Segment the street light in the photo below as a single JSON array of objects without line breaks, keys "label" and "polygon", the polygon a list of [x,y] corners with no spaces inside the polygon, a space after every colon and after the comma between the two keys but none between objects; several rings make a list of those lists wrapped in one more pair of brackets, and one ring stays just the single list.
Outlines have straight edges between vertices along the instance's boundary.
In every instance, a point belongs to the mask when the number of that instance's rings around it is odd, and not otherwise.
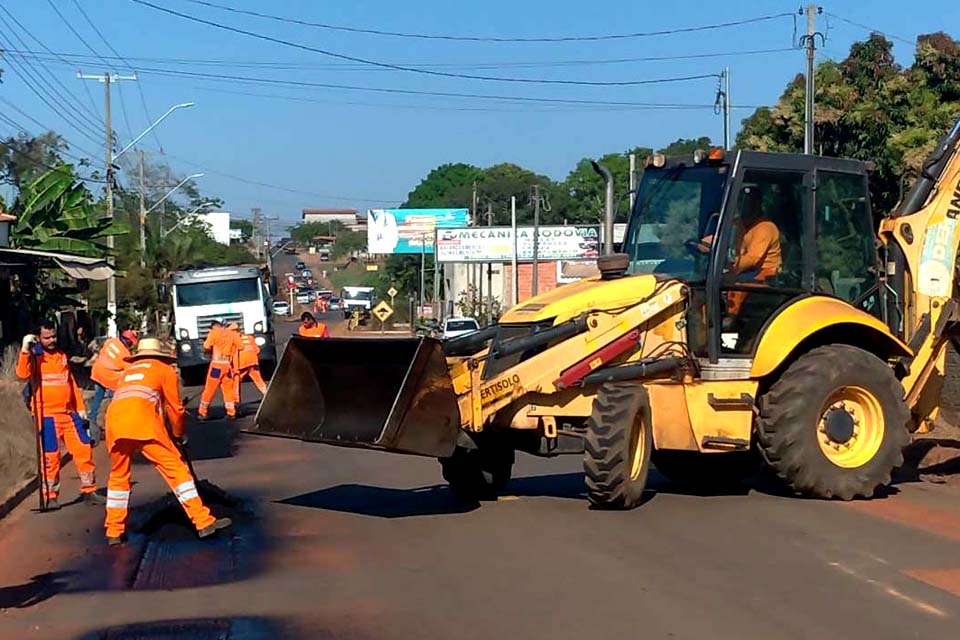
[{"label": "street light", "polygon": [[[110,76],[107,75],[104,82],[106,87],[107,105],[106,126],[107,134],[107,164],[105,168],[106,176],[105,194],[107,210],[107,217],[112,220],[113,212],[112,169],[116,160],[151,131],[162,121],[177,109],[186,108],[194,106],[193,102],[180,103],[173,106],[168,110],[118,153],[113,155],[111,142],[113,133],[110,121],[109,98]],[[115,338],[118,334],[116,321],[117,307],[116,278],[112,273],[108,280],[107,286],[108,336]],[[107,238],[107,246],[112,254],[114,247],[114,237],[110,234]],[[143,221],[141,217],[141,240],[143,240]],[[141,189],[141,210],[143,197]]]},{"label": "street light", "polygon": [[214,206],[218,203],[212,202],[205,202],[183,216],[181,217],[175,225],[165,232],[161,232],[161,239],[165,238],[169,234],[183,223],[190,219],[191,217],[201,209],[210,206]]},{"label": "street light", "polygon": [[154,210],[182,186],[189,181],[196,178],[203,177],[204,173],[197,173],[186,177],[170,190],[152,206],[148,210],[143,210],[143,200],[141,197],[140,230],[140,261],[141,267],[145,267],[145,253],[146,249],[145,236],[146,216]]}]

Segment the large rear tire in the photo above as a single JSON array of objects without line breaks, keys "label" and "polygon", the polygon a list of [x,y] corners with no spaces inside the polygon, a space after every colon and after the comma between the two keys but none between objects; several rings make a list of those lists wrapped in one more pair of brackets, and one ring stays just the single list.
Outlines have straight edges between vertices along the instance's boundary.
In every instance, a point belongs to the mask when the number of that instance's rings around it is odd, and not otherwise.
[{"label": "large rear tire", "polygon": [[859,497],[872,497],[878,488],[890,482],[893,470],[903,464],[903,449],[910,439],[906,426],[909,414],[903,399],[904,391],[890,367],[871,353],[846,345],[828,345],[813,350],[797,359],[761,399],[758,432],[760,450],[767,464],[790,489],[799,494],[820,498],[849,500]]},{"label": "large rear tire", "polygon": [[510,480],[515,459],[515,452],[504,437],[477,438],[478,447],[470,449],[458,446],[452,456],[440,459],[443,478],[448,482],[451,490],[460,500],[471,503],[483,500],[495,500]]},{"label": "large rear tire", "polygon": [[648,394],[640,383],[603,383],[595,397],[584,440],[584,470],[588,499],[593,507],[605,509],[630,509],[641,502],[649,473],[653,444]]}]

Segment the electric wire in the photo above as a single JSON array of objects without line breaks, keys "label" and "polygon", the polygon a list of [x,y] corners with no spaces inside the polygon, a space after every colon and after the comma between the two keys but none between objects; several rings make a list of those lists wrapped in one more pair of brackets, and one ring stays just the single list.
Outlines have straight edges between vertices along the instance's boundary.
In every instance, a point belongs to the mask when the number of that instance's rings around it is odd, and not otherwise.
[{"label": "electric wire", "polygon": [[130,0],[130,1],[183,19],[202,24],[221,30],[243,35],[264,41],[314,53],[333,58],[388,69],[431,76],[492,82],[530,84],[541,84],[583,86],[638,86],[655,84],[674,83],[713,78],[718,74],[702,74],[650,79],[618,81],[606,81],[530,78],[490,76],[449,72],[414,67],[374,60],[341,53],[223,24],[160,6],[146,0]]},{"label": "electric wire", "polygon": [[431,34],[399,32],[315,22],[269,14],[222,5],[204,0],[184,0],[190,3],[233,13],[287,23],[323,29],[373,35],[416,39],[506,43],[539,43],[588,42],[630,39],[707,31],[758,23],[786,17],[793,17],[792,13],[787,12],[713,24],[645,32],[638,32],[584,36],[503,37]]}]

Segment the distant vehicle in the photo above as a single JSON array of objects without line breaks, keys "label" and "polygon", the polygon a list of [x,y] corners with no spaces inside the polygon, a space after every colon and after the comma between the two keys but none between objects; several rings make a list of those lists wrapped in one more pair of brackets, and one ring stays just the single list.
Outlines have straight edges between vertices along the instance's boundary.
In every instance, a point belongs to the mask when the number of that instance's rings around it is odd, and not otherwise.
[{"label": "distant vehicle", "polygon": [[330,311],[340,310],[342,307],[341,299],[335,296],[330,297],[328,302]]},{"label": "distant vehicle", "polygon": [[368,318],[373,307],[374,287],[351,286],[347,286],[342,289],[341,296],[342,302],[341,307],[344,313],[345,318],[349,317],[353,311],[359,311],[362,319]]},{"label": "distant vehicle", "polygon": [[291,309],[289,303],[282,300],[278,300],[273,302],[272,306],[272,310],[275,315],[283,316],[290,315]]},{"label": "distant vehicle", "polygon": [[316,296],[313,290],[305,287],[301,287],[296,290],[296,302],[299,304],[308,304],[314,301]]},{"label": "distant vehicle", "polygon": [[449,318],[444,321],[442,335],[442,339],[449,339],[468,334],[480,329],[479,325],[476,319],[463,317],[465,318]]},{"label": "distant vehicle", "polygon": [[317,292],[317,298],[324,298],[328,299],[334,297],[334,292],[330,290],[322,289]]},{"label": "distant vehicle", "polygon": [[304,270],[305,269],[305,265],[303,261],[298,261],[295,266],[295,270],[300,271]]},{"label": "distant vehicle", "polygon": [[303,269],[301,275],[304,279],[311,279],[313,276],[312,271],[308,269]]}]

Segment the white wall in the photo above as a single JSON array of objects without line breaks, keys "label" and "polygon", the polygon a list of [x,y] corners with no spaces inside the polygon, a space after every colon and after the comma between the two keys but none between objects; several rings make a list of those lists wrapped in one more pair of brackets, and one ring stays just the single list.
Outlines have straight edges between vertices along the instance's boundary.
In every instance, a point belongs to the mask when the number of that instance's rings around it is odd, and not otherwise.
[{"label": "white wall", "polygon": [[230,228],[230,213],[225,211],[215,211],[201,214],[197,217],[207,225],[213,239],[217,242],[229,246],[231,237]]}]

